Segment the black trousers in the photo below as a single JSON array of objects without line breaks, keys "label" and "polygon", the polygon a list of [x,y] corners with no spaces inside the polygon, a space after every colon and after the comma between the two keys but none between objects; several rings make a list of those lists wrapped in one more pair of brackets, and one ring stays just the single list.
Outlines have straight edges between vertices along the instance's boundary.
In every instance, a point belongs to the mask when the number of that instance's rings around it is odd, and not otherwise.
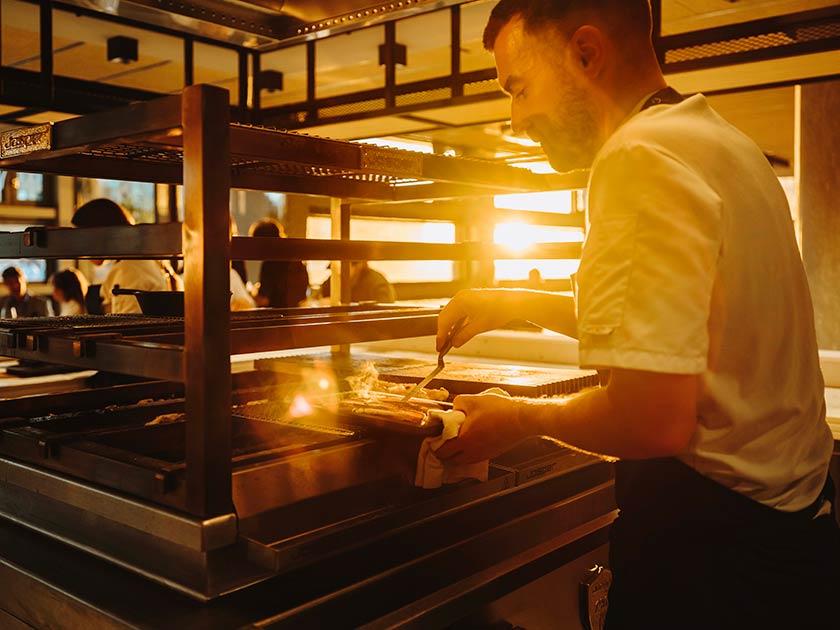
[{"label": "black trousers", "polygon": [[[611,531],[610,564],[614,579],[610,594],[606,630],[793,630],[817,628],[840,629],[840,608],[835,604],[840,594],[840,531],[832,514],[813,519],[818,504],[799,513],[785,513],[762,505],[703,476],[674,458],[618,463],[616,471],[616,491],[620,514]],[[823,494],[833,496],[833,486],[828,482]]]}]

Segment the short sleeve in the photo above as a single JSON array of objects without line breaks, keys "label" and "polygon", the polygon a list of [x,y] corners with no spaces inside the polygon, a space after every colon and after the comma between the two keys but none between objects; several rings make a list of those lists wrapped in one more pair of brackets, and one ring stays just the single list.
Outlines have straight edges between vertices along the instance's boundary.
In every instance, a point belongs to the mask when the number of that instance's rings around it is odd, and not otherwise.
[{"label": "short sleeve", "polygon": [[592,171],[589,198],[589,224],[576,279],[576,292],[581,365],[587,367],[613,367],[669,373],[694,374],[706,370],[709,344],[708,321],[722,239],[721,199],[697,173],[674,156],[656,147],[636,145],[619,147],[599,159]]}]

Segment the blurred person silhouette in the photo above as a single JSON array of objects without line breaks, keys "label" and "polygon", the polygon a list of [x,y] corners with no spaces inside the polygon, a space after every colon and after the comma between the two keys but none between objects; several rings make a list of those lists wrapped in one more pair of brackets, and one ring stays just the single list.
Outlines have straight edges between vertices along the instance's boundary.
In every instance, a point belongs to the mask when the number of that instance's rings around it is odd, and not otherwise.
[{"label": "blurred person silhouette", "polygon": [[[183,283],[167,261],[155,260],[115,260],[105,280],[98,291],[99,301],[94,297],[98,294],[94,289],[94,285],[90,287],[86,301],[88,312],[133,313],[142,312],[134,295],[112,295],[113,287],[117,285],[123,288],[156,291],[183,290]],[[98,198],[85,203],[77,209],[72,218],[73,225],[84,228],[97,227],[108,227],[134,225],[135,221],[125,208],[109,199]],[[94,265],[103,265],[105,260],[92,260]]]},{"label": "blurred person silhouette", "polygon": [[[393,286],[382,273],[371,268],[366,261],[350,261],[350,272],[351,302],[358,302],[373,301],[379,303],[390,303],[396,301],[396,295]],[[331,293],[331,275],[321,286],[321,296],[326,299]]]},{"label": "blurred person silhouette", "polygon": [[[309,286],[309,278],[306,267],[302,261],[269,260],[262,263],[259,275],[259,286],[256,298],[257,305],[262,307],[267,306],[276,308],[297,307],[306,299]],[[252,225],[250,229],[250,237],[268,237],[285,238],[285,232],[282,225],[276,219],[266,218]]]},{"label": "blurred person silhouette", "polygon": [[22,269],[16,266],[8,266],[2,273],[3,282],[9,293],[0,303],[0,317],[7,318],[53,316],[52,306],[48,299],[33,294],[29,291],[26,277]]},{"label": "blurred person silhouette", "polygon": [[52,278],[53,298],[59,305],[59,315],[64,316],[82,315],[86,313],[85,298],[89,283],[82,273],[77,268],[68,268],[54,274]]},{"label": "blurred person silhouette", "polygon": [[[237,273],[243,285],[247,287],[248,283],[248,276],[246,262],[243,260],[231,260],[231,266]],[[232,213],[230,216],[231,229],[230,233],[231,237],[239,236],[238,226]]]},{"label": "blurred person silhouette", "polygon": [[533,268],[529,270],[527,283],[526,284],[527,288],[534,289],[542,289],[544,285],[543,279],[540,270],[537,268]]},{"label": "blurred person silhouette", "polygon": [[[254,299],[249,292],[246,283],[246,277],[244,261],[240,260],[238,261],[231,261],[230,274],[231,308],[232,311],[246,310],[255,308],[256,304]],[[230,221],[230,234],[231,238],[238,235],[236,224],[231,214]]]}]

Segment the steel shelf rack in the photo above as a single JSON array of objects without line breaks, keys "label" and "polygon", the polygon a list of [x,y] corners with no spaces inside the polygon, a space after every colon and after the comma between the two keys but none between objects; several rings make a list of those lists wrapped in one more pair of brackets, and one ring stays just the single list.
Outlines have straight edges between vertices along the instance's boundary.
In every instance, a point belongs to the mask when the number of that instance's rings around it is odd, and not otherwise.
[{"label": "steel shelf rack", "polygon": [[[433,332],[436,312],[415,310],[357,314],[346,318],[285,319],[252,327],[231,321],[228,302],[229,262],[233,259],[432,259],[465,260],[511,257],[505,251],[475,243],[448,245],[229,237],[229,191],[233,187],[331,196],[335,206],[360,200],[387,202],[452,198],[503,193],[580,188],[585,186],[587,174],[541,175],[492,162],[436,156],[351,143],[264,128],[231,123],[227,90],[198,84],[180,94],[64,121],[5,132],[0,138],[0,167],[54,174],[184,184],[186,217],[183,223],[80,229],[33,229],[21,234],[0,234],[0,257],[160,258],[178,255],[185,259],[185,312],[182,331],[161,336],[45,334],[5,334],[0,341],[0,349],[6,354],[184,382],[187,404],[187,472],[185,512],[201,518],[233,514],[231,498],[230,354],[427,334]],[[577,255],[580,245],[544,245],[530,257],[567,257]]]}]

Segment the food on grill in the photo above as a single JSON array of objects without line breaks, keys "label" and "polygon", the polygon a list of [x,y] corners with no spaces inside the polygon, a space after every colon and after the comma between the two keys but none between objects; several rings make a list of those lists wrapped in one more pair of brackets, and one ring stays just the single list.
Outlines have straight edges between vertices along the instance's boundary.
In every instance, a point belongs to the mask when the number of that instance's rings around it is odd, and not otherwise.
[{"label": "food on grill", "polygon": [[[347,381],[355,395],[361,399],[365,399],[375,397],[376,393],[382,393],[400,396],[407,394],[416,383],[397,383],[380,380],[378,371],[372,362],[368,361],[362,367],[357,374],[348,377]],[[423,388],[416,393],[414,397],[437,401],[447,401],[450,395],[448,391],[442,388],[438,389]]]},{"label": "food on grill", "polygon": [[172,413],[159,415],[149,422],[145,423],[145,426],[149,426],[166,424],[170,424],[183,421],[186,419],[186,414],[182,412],[178,413]]},{"label": "food on grill", "polygon": [[422,436],[438,435],[442,429],[441,420],[429,416],[429,411],[441,408],[435,401],[423,400],[413,400],[407,403],[396,397],[363,398],[349,397],[340,401],[338,407],[338,413],[350,422],[362,426]]},{"label": "food on grill", "polygon": [[340,402],[339,411],[355,415],[372,416],[413,423],[422,424],[427,414],[427,408],[404,405],[400,406],[394,402],[369,400],[348,400]]},{"label": "food on grill", "polygon": [[[448,400],[450,395],[446,389],[442,388],[421,388],[413,397],[418,398],[444,402]],[[375,386],[375,391],[380,391],[391,394],[403,396],[409,392],[414,387],[414,383],[391,383],[379,381],[381,389]]]}]

